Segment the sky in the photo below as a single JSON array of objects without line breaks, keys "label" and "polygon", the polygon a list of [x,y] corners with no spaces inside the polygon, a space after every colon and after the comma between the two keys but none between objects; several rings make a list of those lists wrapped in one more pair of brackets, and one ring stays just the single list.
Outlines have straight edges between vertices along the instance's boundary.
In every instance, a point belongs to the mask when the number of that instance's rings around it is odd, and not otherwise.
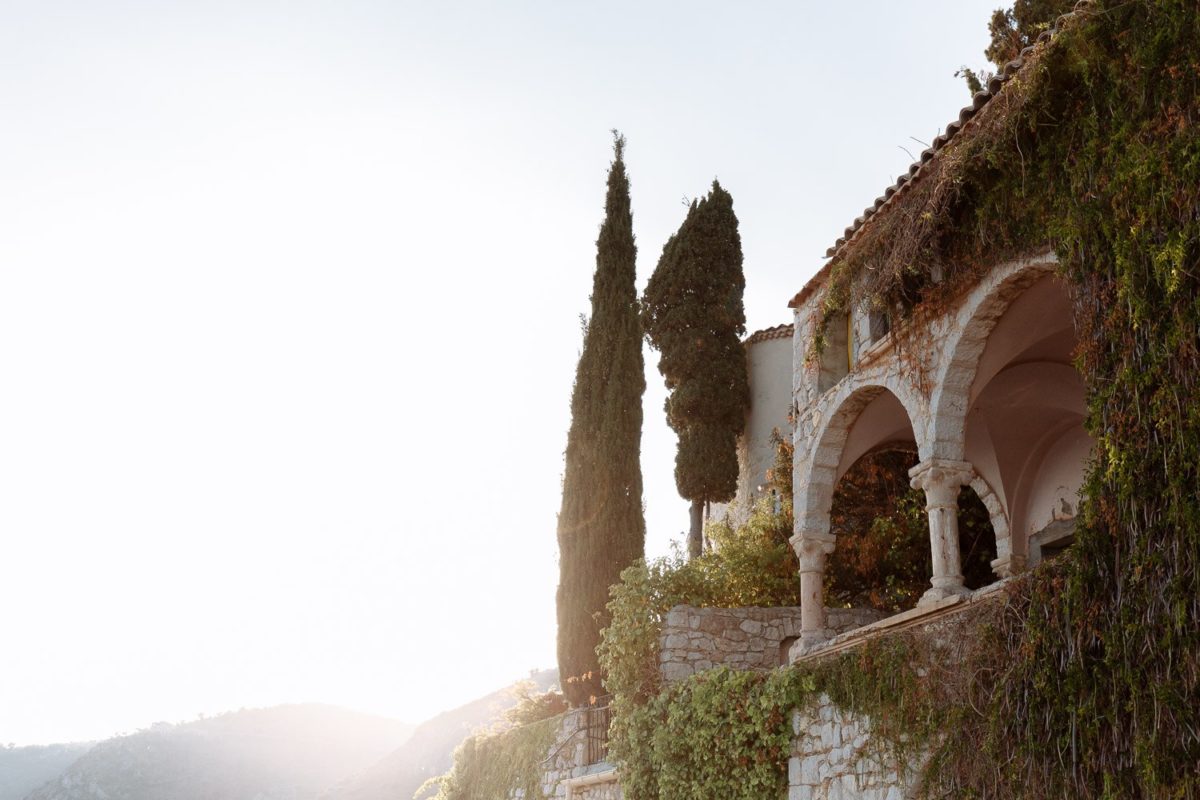
[{"label": "sky", "polygon": [[[686,209],[717,177],[734,198],[745,258],[748,331],[791,321],[787,301],[824,262],[823,252],[970,100],[958,66],[983,67],[989,13],[1002,0],[813,2],[408,2],[402,1],[0,2],[0,577],[0,745],[85,740],[244,707],[316,700],[417,722],[555,662],[556,526],[571,387],[588,302],[614,127],[625,133],[641,286]],[[642,463],[650,556],[666,555],[688,524],[672,475],[675,441],[662,416],[664,389],[648,349]]]}]

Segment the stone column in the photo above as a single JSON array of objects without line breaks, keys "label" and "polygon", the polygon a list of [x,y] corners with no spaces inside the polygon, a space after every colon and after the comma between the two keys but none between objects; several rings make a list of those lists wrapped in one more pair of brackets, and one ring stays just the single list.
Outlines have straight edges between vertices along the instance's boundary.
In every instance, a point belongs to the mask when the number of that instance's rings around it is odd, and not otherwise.
[{"label": "stone column", "polygon": [[909,472],[912,486],[925,492],[931,542],[933,571],[930,588],[920,599],[918,606],[928,605],[948,597],[967,593],[962,576],[957,517],[958,510],[957,499],[961,487],[971,481],[974,471],[970,463],[937,458],[932,458],[918,464]]},{"label": "stone column", "polygon": [[823,591],[823,580],[826,557],[834,551],[835,539],[831,534],[808,535],[800,534],[791,540],[800,561],[801,593],[801,641],[804,647],[811,647],[828,639]]}]

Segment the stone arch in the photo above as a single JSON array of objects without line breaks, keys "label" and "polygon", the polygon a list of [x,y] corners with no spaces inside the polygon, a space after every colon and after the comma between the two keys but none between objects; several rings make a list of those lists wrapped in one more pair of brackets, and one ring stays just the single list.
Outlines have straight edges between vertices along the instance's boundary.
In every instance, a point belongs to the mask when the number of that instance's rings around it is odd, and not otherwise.
[{"label": "stone arch", "polygon": [[[1055,259],[1051,255],[1001,265],[965,296],[958,308],[939,323],[940,336],[947,342],[939,357],[930,399],[930,438],[935,458],[971,464],[971,484],[987,507],[996,536],[995,574],[1003,578],[1021,570],[1031,555],[1031,540],[1054,524],[1069,525],[1091,442],[1082,425],[1086,411],[1084,381],[1070,361],[1076,342],[1069,291],[1054,275]],[[975,481],[987,485],[986,494]]]},{"label": "stone arch", "polygon": [[882,379],[878,382],[846,380],[838,390],[826,396],[812,414],[813,426],[806,442],[796,442],[794,481],[794,514],[796,535],[792,538],[794,545],[807,538],[831,542],[829,512],[846,445],[853,426],[865,409],[885,394],[892,396],[902,408],[919,449],[924,438],[917,424],[922,415],[915,394],[897,381]]},{"label": "stone arch", "polygon": [[1012,552],[1011,532],[1007,511],[1003,503],[987,481],[972,468],[972,476],[968,484],[975,492],[987,509],[995,535],[997,559],[992,562],[992,566],[998,577],[1009,577],[1012,573],[1010,561]]},{"label": "stone arch", "polygon": [[922,458],[933,457],[962,461],[965,453],[965,424],[970,402],[970,391],[975,380],[978,364],[993,329],[1010,305],[1029,287],[1055,269],[1058,261],[1052,253],[1038,258],[1012,262],[996,269],[969,293],[964,303],[949,321],[948,341],[936,372],[930,399],[929,453],[922,452]]}]

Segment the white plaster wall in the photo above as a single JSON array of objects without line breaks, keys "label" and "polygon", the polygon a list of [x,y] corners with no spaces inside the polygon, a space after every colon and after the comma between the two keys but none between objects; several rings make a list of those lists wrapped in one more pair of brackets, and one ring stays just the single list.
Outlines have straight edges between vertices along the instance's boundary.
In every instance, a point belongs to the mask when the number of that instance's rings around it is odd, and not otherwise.
[{"label": "white plaster wall", "polygon": [[739,477],[736,496],[730,504],[712,504],[710,518],[725,519],[730,513],[735,515],[727,520],[736,525],[744,519],[756,500],[764,493],[757,488],[766,484],[767,474],[774,464],[775,450],[771,440],[772,432],[777,429],[786,441],[791,435],[792,427],[788,419],[792,396],[793,339],[785,336],[751,343],[747,347],[747,368],[750,393],[750,407],[747,412],[744,432],[738,442]]},{"label": "white plaster wall", "polygon": [[835,476],[835,481],[840,479],[863,455],[880,445],[892,442],[915,442],[915,435],[907,412],[896,396],[890,392],[885,391],[869,403],[862,411],[851,426]]},{"label": "white plaster wall", "polygon": [[791,402],[791,388],[792,342],[790,338],[779,338],[754,343],[748,348],[747,362],[751,399],[743,440],[747,454],[747,490],[754,494],[758,486],[765,483],[767,471],[774,465],[775,449],[771,442],[772,432],[777,429],[786,439],[792,432],[788,418]]},{"label": "white plaster wall", "polygon": [[1085,473],[1082,467],[1090,459],[1093,442],[1081,426],[1074,426],[1049,442],[1045,457],[1040,463],[1032,481],[1022,519],[1022,534],[1026,538],[1041,531],[1053,522],[1074,519],[1078,512],[1080,493]]}]

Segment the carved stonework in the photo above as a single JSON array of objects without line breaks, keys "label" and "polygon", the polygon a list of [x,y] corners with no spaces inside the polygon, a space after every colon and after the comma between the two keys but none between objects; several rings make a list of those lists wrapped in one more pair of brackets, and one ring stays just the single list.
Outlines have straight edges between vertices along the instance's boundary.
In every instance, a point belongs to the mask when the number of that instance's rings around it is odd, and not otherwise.
[{"label": "carved stonework", "polygon": [[931,457],[910,470],[912,487],[925,491],[929,522],[933,569],[930,589],[925,592],[917,605],[923,606],[938,602],[950,596],[969,593],[963,583],[958,536],[958,495],[961,487],[970,483],[975,478],[975,471],[969,463]]}]

